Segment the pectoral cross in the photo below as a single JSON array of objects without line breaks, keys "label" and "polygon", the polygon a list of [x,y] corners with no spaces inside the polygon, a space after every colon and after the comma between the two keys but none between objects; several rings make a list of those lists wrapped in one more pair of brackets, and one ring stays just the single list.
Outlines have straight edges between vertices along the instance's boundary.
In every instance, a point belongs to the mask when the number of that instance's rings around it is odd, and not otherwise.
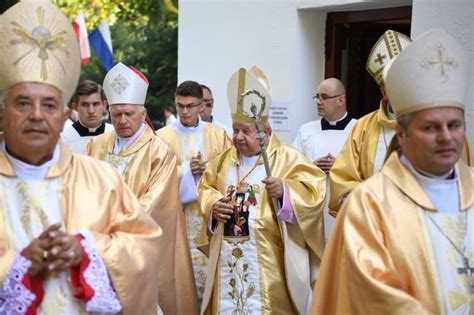
[{"label": "pectoral cross", "polygon": [[464,257],[462,258],[463,262],[463,266],[465,266],[461,268],[457,268],[457,272],[460,274],[466,274],[468,278],[470,287],[470,293],[473,294],[474,294],[474,268],[471,268],[467,257]]}]

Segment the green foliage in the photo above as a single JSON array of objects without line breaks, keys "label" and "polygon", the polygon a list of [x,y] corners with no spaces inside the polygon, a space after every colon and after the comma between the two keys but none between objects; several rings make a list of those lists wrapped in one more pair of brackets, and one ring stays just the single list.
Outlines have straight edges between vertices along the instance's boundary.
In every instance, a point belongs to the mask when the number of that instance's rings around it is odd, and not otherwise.
[{"label": "green foliage", "polygon": [[[107,21],[111,27],[112,40],[116,62],[122,62],[127,65],[133,66],[145,74],[150,83],[147,99],[147,107],[151,119],[162,119],[163,107],[173,104],[174,92],[177,82],[177,45],[178,17],[177,0],[51,0],[64,11],[72,22],[80,11],[83,10],[89,32],[93,31],[101,22]],[[81,80],[90,79],[99,83],[103,82],[105,71],[98,61],[93,50],[89,65],[82,66]],[[18,1],[15,0],[0,0],[0,12],[4,11]]]}]

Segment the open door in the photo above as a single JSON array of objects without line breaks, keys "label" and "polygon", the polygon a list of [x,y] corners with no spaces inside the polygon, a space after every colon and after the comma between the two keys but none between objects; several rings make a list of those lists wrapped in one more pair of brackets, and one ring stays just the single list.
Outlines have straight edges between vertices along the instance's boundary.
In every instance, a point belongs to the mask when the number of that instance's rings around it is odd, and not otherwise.
[{"label": "open door", "polygon": [[365,69],[368,56],[373,46],[378,39],[386,30],[391,29],[409,36],[411,27],[412,6],[358,11],[328,12],[326,23],[326,40],[325,53],[326,57],[325,68],[325,78],[335,77],[341,79],[347,88],[346,92],[348,111],[353,117],[358,118],[378,108],[381,95],[377,84]]}]

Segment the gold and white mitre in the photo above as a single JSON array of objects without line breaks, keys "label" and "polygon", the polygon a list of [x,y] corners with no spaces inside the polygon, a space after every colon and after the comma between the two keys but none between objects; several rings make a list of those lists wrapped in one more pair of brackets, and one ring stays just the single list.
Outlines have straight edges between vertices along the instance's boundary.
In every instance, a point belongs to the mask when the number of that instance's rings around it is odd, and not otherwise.
[{"label": "gold and white mitre", "polygon": [[431,29],[421,35],[415,40],[394,60],[384,70],[385,87],[393,109],[398,117],[425,109],[437,107],[456,107],[464,109],[467,78],[467,63],[465,51],[456,40],[444,30],[438,29]]},{"label": "gold and white mitre", "polygon": [[403,34],[392,30],[387,30],[377,41],[373,47],[369,55],[366,66],[366,69],[380,87],[384,85],[383,78],[383,68],[400,53],[411,42],[410,38]]},{"label": "gold and white mitre", "polygon": [[120,104],[125,104],[144,105],[149,84],[147,78],[140,72],[134,68],[126,66],[122,63],[118,63],[107,73],[104,79],[103,86],[109,105]]},{"label": "gold and white mitre", "polygon": [[233,123],[234,122],[248,122],[255,123],[255,119],[251,109],[252,104],[256,104],[258,113],[264,103],[264,107],[261,116],[261,123],[267,123],[269,111],[271,104],[271,87],[268,79],[266,75],[261,69],[254,65],[250,70],[248,70],[242,67],[232,75],[228,83],[227,94]]},{"label": "gold and white mitre", "polygon": [[62,92],[64,101],[69,101],[76,88],[79,79],[81,66],[79,45],[71,23],[61,10],[52,4],[50,0],[23,0],[13,6],[0,16],[0,92],[20,82],[34,82],[48,84],[57,88]]}]

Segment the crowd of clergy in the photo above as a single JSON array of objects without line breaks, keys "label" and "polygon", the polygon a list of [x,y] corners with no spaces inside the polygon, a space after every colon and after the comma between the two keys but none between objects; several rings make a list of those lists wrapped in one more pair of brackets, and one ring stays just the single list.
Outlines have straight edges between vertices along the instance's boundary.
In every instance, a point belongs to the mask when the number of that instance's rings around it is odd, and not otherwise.
[{"label": "crowd of clergy", "polygon": [[[357,120],[347,115],[344,83],[333,77],[320,82],[313,97],[320,119],[302,125],[291,147],[280,142],[268,122],[272,96],[270,80],[260,67],[238,68],[228,81],[227,93],[233,127],[223,125],[212,117],[213,99],[211,89],[192,80],[181,82],[175,90],[175,107],[178,117],[159,130],[153,129],[145,106],[149,81],[133,65],[115,64],[100,84],[88,80],[78,83],[81,70],[78,42],[70,22],[50,0],[22,0],[0,16],[0,98],[2,121],[0,160],[0,314],[385,314],[474,314],[474,178],[464,116],[469,61],[456,39],[441,29],[431,29],[414,40],[388,29],[372,48],[366,67],[382,91],[379,109]],[[68,103],[78,112],[79,120],[70,122]],[[103,119],[108,106],[111,124]]]}]

